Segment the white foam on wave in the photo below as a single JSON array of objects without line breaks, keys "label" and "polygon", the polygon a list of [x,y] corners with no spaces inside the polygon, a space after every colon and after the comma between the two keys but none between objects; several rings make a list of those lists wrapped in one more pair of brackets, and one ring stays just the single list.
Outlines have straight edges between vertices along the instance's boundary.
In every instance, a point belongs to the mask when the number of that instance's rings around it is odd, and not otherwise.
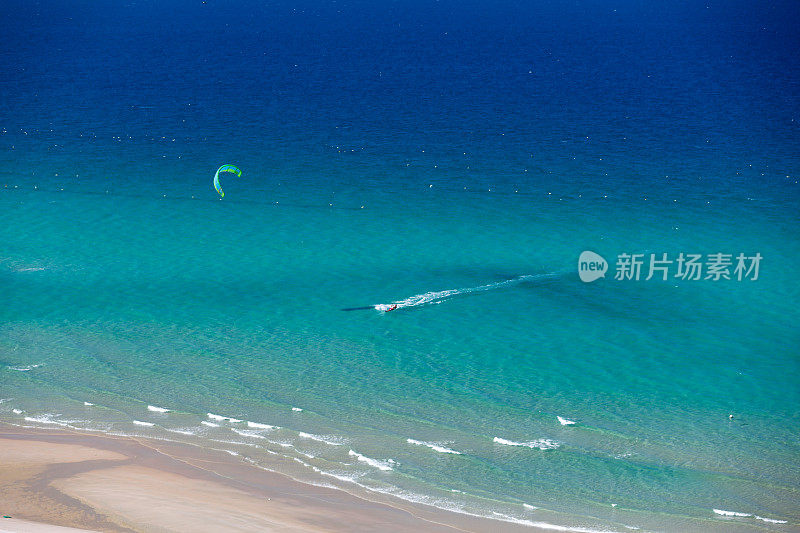
[{"label": "white foam on wave", "polygon": [[142,426],[151,427],[155,426],[155,424],[154,423],[136,420],[132,420],[133,424]]},{"label": "white foam on wave", "polygon": [[[613,530],[601,530],[581,527],[565,526],[544,522],[534,521],[518,518],[500,513],[493,512],[493,517],[501,521],[523,525],[546,530],[577,533],[613,533]],[[471,513],[462,513],[465,514],[473,514]]]},{"label": "white foam on wave", "polygon": [[302,412],[303,410],[302,408],[296,407],[291,407],[292,411],[297,412]]},{"label": "white foam on wave", "polygon": [[213,420],[222,421],[226,421],[232,423],[238,423],[242,422],[242,420],[210,413],[207,413],[207,417]]},{"label": "white foam on wave", "polygon": [[295,457],[291,457],[291,459],[307,468],[316,472],[320,472],[320,470],[312,465],[300,459]]},{"label": "white foam on wave", "polygon": [[523,503],[523,507],[526,509],[531,510],[537,510],[538,508],[538,507],[525,503]]},{"label": "white foam on wave", "polygon": [[713,512],[719,515],[725,516],[744,517],[749,517],[753,515],[749,513],[744,513],[717,509],[713,509]]},{"label": "white foam on wave", "polygon": [[342,439],[332,436],[322,436],[303,432],[299,432],[298,435],[299,437],[308,439],[313,440],[327,444],[335,446],[341,446],[345,444]]},{"label": "white foam on wave", "polygon": [[44,267],[21,267],[23,268],[19,268],[13,269],[17,272],[30,272],[43,271],[47,269]]},{"label": "white foam on wave", "polygon": [[160,413],[165,413],[170,412],[170,409],[164,408],[159,407],[151,405],[147,406],[148,411]]},{"label": "white foam on wave", "polygon": [[253,422],[248,421],[247,424],[249,428],[256,429],[271,430],[278,429],[278,426],[274,426],[266,424],[259,423]]},{"label": "white foam on wave", "polygon": [[367,487],[357,481],[361,476],[361,474],[353,475],[355,474],[345,474],[337,472],[329,472],[314,468],[319,474],[334,478],[340,481],[351,483],[355,484],[364,488],[367,489],[369,488]]},{"label": "white foam on wave", "polygon": [[557,418],[561,425],[572,425],[576,424],[576,422],[562,417],[561,416],[557,416]]},{"label": "white foam on wave", "polygon": [[485,518],[548,530],[575,533],[616,533],[612,530],[595,529],[578,526],[566,526],[524,519],[493,511],[484,513],[478,513],[468,510],[454,501],[424,495],[395,487],[389,487],[382,489],[367,486],[357,483],[360,486],[372,491],[397,497],[406,501],[428,505],[440,509],[478,518]]},{"label": "white foam on wave", "polygon": [[14,399],[12,398],[7,398],[3,399],[0,399],[0,404],[11,401]]},{"label": "white foam on wave", "polygon": [[43,366],[46,365],[43,363],[39,363],[41,364],[36,364],[25,366],[20,367],[8,366],[7,368],[11,370],[22,372],[26,372]]},{"label": "white foam on wave", "polygon": [[93,406],[96,404],[84,401],[83,404],[86,406]]},{"label": "white foam on wave", "polygon": [[244,430],[240,430],[233,428],[231,428],[232,431],[242,436],[248,437],[251,438],[266,439],[266,437],[262,435],[255,431]]},{"label": "white foam on wave", "polygon": [[259,449],[261,451],[268,453],[272,455],[279,455],[279,454],[256,444],[251,442],[236,441],[232,440],[212,439],[208,439],[214,442],[222,443],[228,445],[242,446]]},{"label": "white foam on wave", "polygon": [[533,441],[523,442],[516,442],[498,437],[494,437],[493,442],[504,445],[526,447],[534,449],[549,450],[560,448],[560,444],[549,439],[537,439]]},{"label": "white foam on wave", "polygon": [[351,449],[349,452],[349,455],[355,457],[359,461],[369,465],[382,471],[389,471],[393,470],[391,465],[396,463],[391,459],[384,461],[379,460],[367,457],[363,455],[358,453]]},{"label": "white foam on wave", "polygon": [[437,443],[421,441],[409,438],[408,437],[407,442],[411,444],[428,447],[429,448],[440,453],[453,454],[457,454],[459,455],[463,453],[446,447],[441,444]]},{"label": "white foam on wave", "polygon": [[[28,422],[33,422],[39,424],[55,425],[72,429],[83,431],[102,432],[106,432],[104,429],[94,429],[86,426],[91,423],[90,421],[77,419],[70,419],[56,420],[54,417],[62,416],[59,414],[43,414],[45,415],[33,416],[27,416],[22,419]],[[23,426],[21,427],[36,427],[34,426]],[[76,423],[81,424],[79,427]]]},{"label": "white foam on wave", "polygon": [[167,432],[168,431],[189,436],[194,436],[197,434],[196,433],[190,430],[186,429],[167,429]]},{"label": "white foam on wave", "polygon": [[556,274],[541,274],[539,275],[524,275],[508,280],[474,287],[451,289],[440,291],[433,291],[409,297],[405,299],[392,302],[388,304],[377,304],[373,306],[377,311],[385,312],[390,310],[414,307],[430,304],[437,304],[455,296],[503,288],[515,285],[525,281],[532,281],[542,279],[552,278]]},{"label": "white foam on wave", "polygon": [[723,516],[744,518],[751,517],[757,520],[763,521],[769,523],[780,524],[784,524],[788,521],[768,518],[763,517],[749,513],[745,513],[733,511],[729,511],[717,509],[713,509],[713,513]]},{"label": "white foam on wave", "polygon": [[788,522],[785,520],[781,520],[766,518],[756,515],[755,514],[754,518],[768,523],[780,524],[784,524]]},{"label": "white foam on wave", "polygon": [[[563,526],[544,522],[536,522],[496,512],[483,514],[470,511],[454,501],[412,492],[392,486],[382,487],[376,487],[359,482],[359,479],[365,476],[365,472],[358,472],[339,470],[326,471],[299,459],[292,458],[298,463],[321,475],[343,482],[355,485],[370,492],[391,495],[410,502],[425,504],[441,509],[469,516],[481,518],[487,518],[555,531],[570,533],[615,533],[611,530],[595,529],[584,527]],[[357,458],[363,462],[374,461],[378,464],[382,462],[366,457],[350,449],[349,455]],[[244,460],[264,470],[274,471],[245,456]],[[334,485],[310,481],[309,483],[316,486],[331,488],[340,488]],[[397,464],[394,460],[390,459],[385,462],[384,468],[391,469],[390,464]],[[522,504],[526,509],[533,510],[538,508],[528,504]],[[269,453],[276,455],[276,453],[265,449]],[[463,492],[454,489],[453,492]],[[236,452],[227,452],[233,455]]]},{"label": "white foam on wave", "polygon": [[203,421],[199,422],[203,425],[210,427],[220,427],[220,425],[215,423],[203,420]]},{"label": "white foam on wave", "polygon": [[52,416],[60,416],[58,415],[51,415],[47,414],[33,417],[29,416],[24,417],[25,421],[37,423],[46,424],[58,425],[64,427],[69,427],[69,424],[65,421],[58,421],[53,419]]},{"label": "white foam on wave", "polygon": [[15,408],[11,410],[14,414],[18,414],[18,415],[23,413],[23,411],[19,409]]}]

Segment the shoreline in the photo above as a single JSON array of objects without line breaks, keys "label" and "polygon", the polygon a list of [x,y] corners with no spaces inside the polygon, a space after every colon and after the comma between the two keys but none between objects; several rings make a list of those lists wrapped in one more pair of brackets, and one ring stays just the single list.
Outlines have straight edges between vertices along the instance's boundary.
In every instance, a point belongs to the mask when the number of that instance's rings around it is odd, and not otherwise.
[{"label": "shoreline", "polygon": [[223,452],[191,445],[143,438],[81,433],[76,431],[26,428],[0,423],[0,490],[4,495],[0,514],[13,517],[0,522],[0,532],[12,523],[39,523],[23,527],[17,524],[15,531],[46,531],[35,528],[47,525],[99,531],[358,531],[510,532],[539,530],[534,527],[466,515],[386,497],[378,501],[364,499],[343,490],[306,484],[279,473],[264,470]]}]

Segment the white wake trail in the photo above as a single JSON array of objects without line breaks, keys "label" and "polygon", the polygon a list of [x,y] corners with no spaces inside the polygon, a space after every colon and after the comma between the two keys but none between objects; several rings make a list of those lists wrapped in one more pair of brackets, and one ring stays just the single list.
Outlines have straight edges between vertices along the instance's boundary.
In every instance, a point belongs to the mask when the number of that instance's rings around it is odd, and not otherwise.
[{"label": "white wake trail", "polygon": [[525,275],[503,281],[474,287],[451,289],[440,291],[434,291],[412,296],[405,299],[396,301],[386,304],[379,304],[373,305],[375,309],[382,312],[431,304],[437,304],[456,296],[467,294],[487,291],[509,287],[527,281],[535,281],[549,279],[556,277],[556,274],[551,274]]}]

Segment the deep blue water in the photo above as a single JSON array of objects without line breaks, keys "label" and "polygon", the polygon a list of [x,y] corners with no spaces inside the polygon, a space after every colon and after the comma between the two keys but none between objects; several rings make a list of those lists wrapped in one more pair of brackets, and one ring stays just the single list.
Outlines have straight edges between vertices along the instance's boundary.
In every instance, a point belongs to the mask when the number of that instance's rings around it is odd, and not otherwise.
[{"label": "deep blue water", "polygon": [[[797,530],[800,346],[797,330],[800,137],[800,10],[796,3],[566,2],[493,5],[487,2],[392,2],[268,3],[211,1],[125,4],[4,2],[0,16],[10,34],[0,49],[0,394],[0,416],[15,423],[67,426],[172,438],[225,448],[301,479],[382,493],[502,519],[601,529],[716,530]],[[762,254],[759,280],[579,281],[576,258],[584,249],[598,252],[612,264],[620,253]],[[238,164],[242,178],[222,177],[226,196],[220,201],[210,183],[217,166]],[[385,314],[371,307],[394,302],[401,308]],[[731,518],[713,509],[751,515]]]}]

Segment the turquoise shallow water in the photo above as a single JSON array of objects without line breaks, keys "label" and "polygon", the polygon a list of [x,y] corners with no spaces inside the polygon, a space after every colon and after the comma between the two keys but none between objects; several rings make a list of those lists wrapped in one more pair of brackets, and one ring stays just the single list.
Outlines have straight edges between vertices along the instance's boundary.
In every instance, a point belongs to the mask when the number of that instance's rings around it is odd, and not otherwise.
[{"label": "turquoise shallow water", "polygon": [[[109,7],[18,4],[0,14],[6,25],[29,31],[0,61],[0,165],[0,419],[13,423],[169,438],[226,450],[262,467],[376,497],[385,494],[502,520],[596,531],[795,531],[800,529],[798,296],[799,221],[797,11],[795,4],[710,6],[565,4],[374,5],[358,2],[307,5],[180,3],[180,17],[149,4]],[[578,256],[587,249],[602,255],[613,269],[619,254],[762,254],[758,280],[615,280],[579,281]],[[242,179],[224,179],[224,201],[210,186],[214,170],[224,162],[240,166]]]},{"label": "turquoise shallow water", "polygon": [[[14,222],[3,227],[3,347],[3,418],[24,424],[69,426],[192,441],[225,448],[307,480],[395,494],[445,507],[506,519],[590,527],[665,527],[668,519],[690,528],[712,527],[716,508],[787,521],[788,525],[739,519],[739,527],[785,527],[796,522],[797,388],[796,284],[785,266],[800,255],[784,224],[795,216],[767,198],[695,199],[658,192],[646,200],[617,189],[616,197],[555,195],[534,186],[525,191],[474,191],[423,183],[399,191],[367,186],[349,193],[356,201],[323,202],[322,195],[270,194],[231,186],[223,202],[206,185],[154,194],[132,188],[104,190],[102,179],[35,184],[29,177],[2,191],[3,213]],[[588,248],[610,259],[623,252],[760,252],[764,257],[758,281],[616,281],[611,277],[586,285],[577,278],[577,255]],[[401,301],[398,311],[381,314],[370,305]],[[391,208],[401,194],[409,209]],[[219,421],[206,413],[235,418],[243,422]],[[425,304],[402,307],[413,296]]]}]

